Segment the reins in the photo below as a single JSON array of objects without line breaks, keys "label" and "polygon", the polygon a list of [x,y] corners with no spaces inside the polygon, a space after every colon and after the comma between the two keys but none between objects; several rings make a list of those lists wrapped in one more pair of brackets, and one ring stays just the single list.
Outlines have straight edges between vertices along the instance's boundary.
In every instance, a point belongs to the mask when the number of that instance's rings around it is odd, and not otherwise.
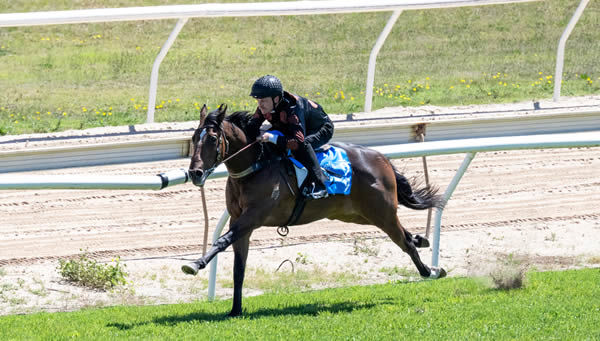
[{"label": "reins", "polygon": [[228,157],[222,161],[220,162],[223,163],[224,163],[229,160],[236,156],[240,153],[247,149],[255,144],[256,143],[261,141],[259,140],[255,140],[255,141],[249,144],[242,148],[238,151]]}]

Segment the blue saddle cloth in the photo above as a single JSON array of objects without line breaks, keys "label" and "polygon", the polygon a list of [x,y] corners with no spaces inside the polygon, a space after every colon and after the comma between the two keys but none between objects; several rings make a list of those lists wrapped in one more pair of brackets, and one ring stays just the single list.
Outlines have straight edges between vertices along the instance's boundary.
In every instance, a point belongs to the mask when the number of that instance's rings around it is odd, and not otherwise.
[{"label": "blue saddle cloth", "polygon": [[347,195],[351,193],[352,175],[352,170],[351,165],[345,150],[341,148],[331,146],[327,150],[316,152],[317,158],[322,168],[326,170],[326,174],[329,179],[325,184],[329,194],[340,194]]},{"label": "blue saddle cloth", "polygon": [[[326,171],[325,174],[328,178],[325,184],[329,194],[340,194],[347,195],[351,193],[352,175],[351,165],[346,152],[344,149],[332,146],[330,145],[328,149],[315,151],[316,155],[321,167]],[[283,136],[282,132],[275,130],[270,130],[269,132],[278,136]],[[301,168],[304,167],[295,159],[291,157],[290,158],[295,165]],[[288,149],[288,155],[290,155],[290,151]]]}]

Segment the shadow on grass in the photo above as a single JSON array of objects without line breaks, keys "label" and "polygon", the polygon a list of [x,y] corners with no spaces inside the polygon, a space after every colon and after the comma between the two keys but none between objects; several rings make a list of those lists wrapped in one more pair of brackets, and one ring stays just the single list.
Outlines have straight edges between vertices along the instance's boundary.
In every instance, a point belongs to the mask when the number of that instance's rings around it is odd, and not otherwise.
[{"label": "shadow on grass", "polygon": [[[247,319],[256,319],[265,317],[280,316],[297,316],[301,315],[312,316],[318,315],[324,313],[348,313],[356,310],[369,309],[376,306],[388,304],[396,304],[398,303],[390,298],[385,298],[373,303],[359,303],[350,301],[328,304],[317,303],[309,304],[302,304],[288,307],[276,308],[264,308],[251,313],[245,312],[243,317]],[[204,322],[213,322],[226,321],[232,319],[224,313],[214,313],[197,312],[189,314],[158,317],[150,321],[135,323],[110,323],[106,326],[124,330],[129,330],[138,327],[151,324],[156,324],[170,326],[174,326],[181,323],[185,323],[197,321]]]}]

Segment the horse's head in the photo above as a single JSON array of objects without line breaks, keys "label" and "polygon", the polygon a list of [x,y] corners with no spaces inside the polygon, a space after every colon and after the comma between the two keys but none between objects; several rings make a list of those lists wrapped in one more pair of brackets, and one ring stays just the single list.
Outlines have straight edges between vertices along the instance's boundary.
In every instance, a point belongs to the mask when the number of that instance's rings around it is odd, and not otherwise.
[{"label": "horse's head", "polygon": [[189,168],[189,173],[193,183],[197,186],[203,186],[206,179],[222,161],[227,152],[228,144],[226,137],[224,135],[223,124],[227,107],[224,103],[219,108],[207,114],[207,108],[205,104],[202,108],[200,115],[200,122],[192,137],[193,151]]}]

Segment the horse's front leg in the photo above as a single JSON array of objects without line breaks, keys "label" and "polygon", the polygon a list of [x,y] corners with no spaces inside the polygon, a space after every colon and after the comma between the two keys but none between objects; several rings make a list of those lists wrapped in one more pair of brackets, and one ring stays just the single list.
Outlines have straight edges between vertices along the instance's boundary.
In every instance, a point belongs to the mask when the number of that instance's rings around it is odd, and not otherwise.
[{"label": "horse's front leg", "polygon": [[237,233],[233,230],[230,229],[229,231],[217,239],[213,245],[205,255],[195,261],[189,263],[182,266],[182,271],[187,274],[196,275],[199,270],[204,269],[207,265],[219,252],[223,251],[237,239],[239,238],[239,233]]},{"label": "horse's front leg", "polygon": [[232,309],[229,315],[230,317],[239,316],[242,314],[242,291],[249,246],[249,240],[251,233],[248,233],[234,243],[233,242],[234,258],[234,265],[233,274],[234,288]]}]

